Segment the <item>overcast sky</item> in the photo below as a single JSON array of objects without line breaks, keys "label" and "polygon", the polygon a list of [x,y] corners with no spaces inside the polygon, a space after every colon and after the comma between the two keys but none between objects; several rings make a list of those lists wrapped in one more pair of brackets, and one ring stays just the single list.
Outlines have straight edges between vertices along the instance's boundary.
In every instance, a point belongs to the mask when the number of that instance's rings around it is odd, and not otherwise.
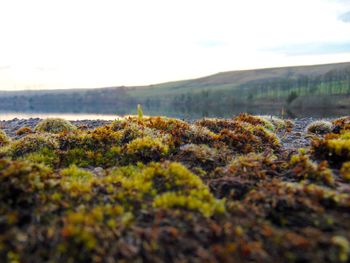
[{"label": "overcast sky", "polygon": [[92,88],[96,87],[130,85],[144,85],[162,82],[199,77],[225,71],[266,67],[328,63],[350,61],[350,0],[178,0],[30,0],[0,0],[0,89]]}]

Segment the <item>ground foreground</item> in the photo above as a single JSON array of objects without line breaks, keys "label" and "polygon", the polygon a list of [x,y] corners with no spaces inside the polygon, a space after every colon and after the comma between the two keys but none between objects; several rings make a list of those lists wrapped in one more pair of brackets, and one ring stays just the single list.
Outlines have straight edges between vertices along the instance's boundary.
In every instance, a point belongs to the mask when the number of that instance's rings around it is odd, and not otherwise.
[{"label": "ground foreground", "polygon": [[204,119],[189,123],[181,120],[159,117],[133,117],[112,122],[76,122],[72,124],[58,119],[32,122],[18,120],[3,124],[0,133],[0,258],[6,262],[213,262],[349,262],[350,243],[350,116],[327,122],[312,123],[307,127],[308,133],[304,133],[304,127],[286,120],[242,114],[231,119]]}]

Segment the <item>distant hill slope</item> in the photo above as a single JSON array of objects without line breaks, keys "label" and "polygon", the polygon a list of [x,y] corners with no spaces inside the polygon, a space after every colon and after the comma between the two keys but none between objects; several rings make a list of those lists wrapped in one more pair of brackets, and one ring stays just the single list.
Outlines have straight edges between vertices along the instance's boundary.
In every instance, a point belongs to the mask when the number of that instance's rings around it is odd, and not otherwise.
[{"label": "distant hill slope", "polygon": [[85,112],[128,113],[135,109],[137,104],[141,103],[145,108],[162,112],[166,109],[172,109],[176,111],[201,111],[210,108],[220,107],[224,111],[228,108],[245,106],[254,107],[296,107],[301,108],[316,107],[333,107],[350,108],[350,62],[321,65],[288,67],[224,72],[196,79],[177,81],[147,86],[129,87],[116,87],[89,89],[30,91],[0,91],[0,110],[15,111]]},{"label": "distant hill slope", "polygon": [[208,91],[231,90],[236,90],[240,87],[245,87],[249,84],[259,84],[270,83],[279,80],[298,80],[307,77],[308,79],[323,78],[327,78],[327,75],[335,72],[345,72],[350,73],[350,62],[345,63],[327,64],[321,65],[301,66],[289,67],[273,68],[249,70],[232,71],[219,73],[209,76],[196,79],[179,81],[140,87],[131,87],[130,90],[132,95],[137,96],[144,96],[173,95],[190,92],[199,92],[204,90]]}]

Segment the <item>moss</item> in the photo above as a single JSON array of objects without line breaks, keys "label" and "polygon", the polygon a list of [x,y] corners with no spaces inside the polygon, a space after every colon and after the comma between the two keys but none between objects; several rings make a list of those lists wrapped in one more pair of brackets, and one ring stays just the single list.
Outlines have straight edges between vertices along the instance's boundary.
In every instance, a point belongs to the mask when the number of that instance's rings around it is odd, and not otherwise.
[{"label": "moss", "polygon": [[205,127],[209,129],[211,131],[215,133],[219,133],[223,130],[235,130],[241,126],[239,122],[231,120],[222,119],[214,118],[205,118],[201,120],[195,122],[195,125]]},{"label": "moss", "polygon": [[294,155],[291,157],[290,162],[291,175],[292,175],[294,179],[301,180],[309,180],[315,182],[320,182],[332,186],[336,183],[332,171],[328,167],[328,162],[324,161],[318,164],[314,163],[310,159],[305,153],[301,152],[300,154]]},{"label": "moss", "polygon": [[185,208],[185,209],[198,211],[207,217],[212,215],[215,213],[224,213],[224,202],[215,199],[201,180],[195,175],[190,172],[180,164],[176,163],[170,163],[167,168],[160,173],[156,173],[165,177],[169,190],[164,193],[157,195],[153,203],[154,207],[169,208]]},{"label": "moss", "polygon": [[273,176],[278,172],[276,164],[277,157],[271,154],[266,153],[262,154],[250,153],[250,154],[238,156],[227,165],[224,169],[223,173],[227,176],[238,176],[255,180],[260,180],[264,179],[269,175]]},{"label": "moss", "polygon": [[265,117],[251,115],[246,113],[242,113],[234,118],[233,120],[242,122],[246,122],[251,124],[255,126],[255,125],[259,125],[271,131],[273,131],[276,129],[273,123]]},{"label": "moss", "polygon": [[202,168],[206,171],[210,171],[214,170],[218,166],[222,166],[226,164],[228,160],[232,159],[232,154],[229,150],[224,147],[220,147],[219,149],[210,147],[204,144],[188,144],[181,146],[179,151],[174,157],[175,160],[180,162],[186,165],[187,167],[192,168],[198,167]]},{"label": "moss", "polygon": [[119,186],[118,188],[110,188],[111,193],[115,192],[117,199],[122,200],[124,205],[130,208],[130,204],[134,204],[137,208],[137,203],[144,199],[153,199],[152,205],[157,208],[170,209],[182,209],[200,212],[203,216],[210,216],[216,213],[222,213],[224,210],[224,202],[214,198],[207,187],[198,176],[192,173],[179,163],[171,162],[173,163],[151,163],[146,166],[142,165],[136,166],[128,166],[116,169],[108,176],[102,179],[105,184]]},{"label": "moss", "polygon": [[341,236],[333,236],[331,240],[332,244],[337,247],[338,251],[337,256],[337,260],[339,260],[341,262],[347,262],[349,257],[350,250],[350,246],[349,242],[345,237]]},{"label": "moss", "polygon": [[86,166],[90,165],[108,167],[115,165],[121,160],[121,141],[123,136],[121,131],[115,131],[109,126],[103,126],[90,131],[76,131],[66,134],[60,134],[58,137],[60,152],[61,166],[68,166],[71,164],[76,164],[80,166]]},{"label": "moss", "polygon": [[2,147],[8,145],[10,143],[10,139],[3,130],[0,129],[0,147]]},{"label": "moss", "polygon": [[327,134],[324,138],[320,139],[314,139],[312,142],[312,146],[313,154],[319,159],[323,160],[327,160],[336,167],[340,167],[342,163],[349,160],[350,156],[350,132],[345,132],[340,134]]},{"label": "moss", "polygon": [[279,118],[275,116],[271,116],[263,115],[262,116],[258,116],[261,118],[272,123],[276,131],[280,131],[284,130],[286,131],[290,131],[293,126],[293,125],[292,121],[288,120],[286,120]]},{"label": "moss", "polygon": [[[95,180],[94,175],[90,172],[86,170],[79,168],[75,165],[72,165],[69,167],[61,170],[60,172],[61,178],[60,183],[62,187],[63,190],[68,194],[73,197],[78,197],[83,194],[89,194],[91,191],[92,185]],[[89,200],[92,196],[84,195],[86,196],[81,196],[84,198]]]},{"label": "moss", "polygon": [[142,138],[138,138],[132,141],[126,145],[126,153],[131,160],[141,161],[145,162],[161,160],[160,159],[165,156],[169,153],[169,149],[168,145],[164,144],[160,139],[154,139],[150,137],[144,137]]},{"label": "moss", "polygon": [[223,142],[235,151],[241,154],[245,154],[251,152],[260,152],[264,151],[268,149],[277,150],[280,148],[280,142],[277,136],[273,133],[261,126],[254,126],[248,123],[240,122],[236,122],[234,128],[235,129],[226,129],[222,130],[218,135],[218,140]]},{"label": "moss", "polygon": [[307,133],[322,134],[320,135],[324,134],[331,133],[333,128],[333,126],[331,122],[327,121],[314,121],[307,125],[306,129],[305,129]]},{"label": "moss", "polygon": [[18,129],[17,128],[16,135],[20,136],[33,133],[33,131],[29,126],[26,126],[22,127]]},{"label": "moss", "polygon": [[15,158],[23,157],[25,155],[31,153],[39,152],[44,149],[53,150],[58,149],[58,143],[57,138],[53,136],[48,134],[30,134],[18,140],[12,142],[9,148],[10,155]]},{"label": "moss", "polygon": [[342,165],[341,170],[340,168],[340,173],[344,180],[345,179],[346,181],[350,181],[350,162],[344,162]]},{"label": "moss", "polygon": [[47,148],[43,148],[38,151],[27,154],[22,158],[25,160],[26,160],[30,161],[34,163],[44,164],[45,165],[53,168],[57,166],[59,162],[59,157],[55,151],[51,149]]},{"label": "moss", "polygon": [[77,129],[75,125],[72,124],[68,121],[63,119],[57,118],[50,118],[43,120],[36,125],[35,130],[36,131],[40,132],[57,133],[73,131]]}]

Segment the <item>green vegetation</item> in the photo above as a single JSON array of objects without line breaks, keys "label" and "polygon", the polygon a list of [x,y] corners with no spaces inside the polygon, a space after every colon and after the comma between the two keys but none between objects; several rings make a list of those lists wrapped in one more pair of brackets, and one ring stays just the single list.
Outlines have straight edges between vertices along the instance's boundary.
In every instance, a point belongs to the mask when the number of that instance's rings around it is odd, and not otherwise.
[{"label": "green vegetation", "polygon": [[72,125],[69,121],[63,119],[55,118],[48,118],[38,123],[36,127],[35,126],[35,131],[41,132],[56,133],[72,131],[76,129],[76,126]]},{"label": "green vegetation", "polygon": [[0,147],[4,146],[8,144],[9,144],[10,140],[9,138],[3,130],[0,130]]},{"label": "green vegetation", "polygon": [[306,131],[309,133],[318,134],[324,134],[331,133],[333,128],[333,127],[332,123],[328,121],[323,121],[324,120],[320,121],[315,121],[311,123],[306,127]]},{"label": "green vegetation", "polygon": [[292,122],[274,117],[241,114],[230,119],[201,119],[192,123],[172,118],[135,116],[118,120],[110,124],[92,129],[75,129],[52,133],[38,129],[34,133],[23,127],[24,132],[0,146],[0,257],[5,262],[164,262],[347,262],[349,258],[350,225],[349,162],[349,116],[332,121],[332,132],[311,137],[312,146],[304,149],[284,149],[279,138],[292,130]]}]

